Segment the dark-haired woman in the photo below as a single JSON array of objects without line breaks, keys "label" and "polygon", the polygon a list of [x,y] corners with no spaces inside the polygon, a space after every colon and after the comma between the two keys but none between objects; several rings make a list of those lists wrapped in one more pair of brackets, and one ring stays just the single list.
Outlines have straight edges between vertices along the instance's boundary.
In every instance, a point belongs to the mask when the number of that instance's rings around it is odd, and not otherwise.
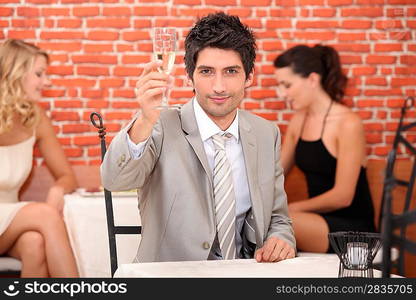
[{"label": "dark-haired woman", "polygon": [[307,182],[309,198],[289,204],[289,210],[293,223],[298,250],[314,252],[332,252],[328,238],[328,232],[345,231],[375,232],[373,207],[365,170],[366,159],[364,131],[360,117],[341,103],[347,79],[342,72],[338,53],[331,47],[319,45],[312,47],[301,45],[291,48],[278,56],[274,62],[278,84],[279,96],[284,98],[295,111],[287,130],[282,148],[282,162],[286,175],[295,164],[304,172]]}]

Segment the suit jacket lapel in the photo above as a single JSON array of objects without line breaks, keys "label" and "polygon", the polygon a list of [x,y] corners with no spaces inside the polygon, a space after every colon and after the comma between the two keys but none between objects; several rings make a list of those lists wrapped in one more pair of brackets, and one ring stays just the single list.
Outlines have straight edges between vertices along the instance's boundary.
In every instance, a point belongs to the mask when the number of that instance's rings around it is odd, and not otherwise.
[{"label": "suit jacket lapel", "polygon": [[261,200],[261,194],[259,190],[259,186],[257,162],[258,158],[257,149],[257,142],[255,134],[252,129],[250,123],[246,119],[243,112],[242,114],[240,110],[239,119],[239,132],[243,150],[247,176],[249,187],[250,195],[252,206],[252,213],[254,214],[256,238],[257,245],[262,245],[263,233],[264,228],[263,219],[263,210]]},{"label": "suit jacket lapel", "polygon": [[196,154],[204,169],[212,186],[212,172],[209,166],[205,151],[200,135],[195,117],[192,100],[182,106],[180,114],[181,120],[182,128],[185,133],[185,137],[188,141]]}]

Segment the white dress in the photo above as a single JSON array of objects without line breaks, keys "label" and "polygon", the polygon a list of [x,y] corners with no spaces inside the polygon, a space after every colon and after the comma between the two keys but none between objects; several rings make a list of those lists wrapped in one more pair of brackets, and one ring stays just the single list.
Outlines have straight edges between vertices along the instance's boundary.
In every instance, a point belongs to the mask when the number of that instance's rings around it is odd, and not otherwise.
[{"label": "white dress", "polygon": [[29,175],[32,168],[33,154],[33,148],[35,141],[35,136],[31,136],[31,137],[17,144],[5,146],[0,146],[0,236],[6,230],[20,208],[29,203],[27,202],[18,202],[18,194],[21,187]]}]

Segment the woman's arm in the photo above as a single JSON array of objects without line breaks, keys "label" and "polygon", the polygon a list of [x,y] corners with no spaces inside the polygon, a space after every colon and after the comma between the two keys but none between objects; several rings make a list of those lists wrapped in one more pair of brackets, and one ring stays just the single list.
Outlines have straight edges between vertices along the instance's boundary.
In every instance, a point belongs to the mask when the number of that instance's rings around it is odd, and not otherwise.
[{"label": "woman's arm", "polygon": [[66,193],[72,192],[77,186],[76,178],[72,169],[57,138],[50,120],[46,115],[43,109],[40,108],[40,120],[36,130],[37,140],[38,146],[41,153],[49,170],[55,179],[55,183],[50,189],[46,201],[47,202],[61,211],[63,207],[63,195]]},{"label": "woman's arm", "polygon": [[363,127],[359,116],[351,112],[341,123],[336,140],[337,140],[337,160],[335,184],[333,188],[322,194],[310,199],[296,202],[289,205],[289,211],[304,211],[324,213],[347,207],[351,204],[354,196],[361,166],[365,157],[365,140]]},{"label": "woman's arm", "polygon": [[281,163],[284,170],[284,175],[288,174],[295,164],[295,152],[296,144],[298,139],[299,123],[301,120],[299,114],[295,114],[290,121],[285,134],[284,138],[284,142],[282,143],[281,158]]}]

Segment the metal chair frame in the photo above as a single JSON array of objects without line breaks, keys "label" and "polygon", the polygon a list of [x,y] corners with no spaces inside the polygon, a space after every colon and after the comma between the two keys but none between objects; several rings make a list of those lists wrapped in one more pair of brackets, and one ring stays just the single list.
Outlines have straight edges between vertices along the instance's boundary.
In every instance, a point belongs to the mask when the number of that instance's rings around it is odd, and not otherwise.
[{"label": "metal chair frame", "polygon": [[[105,205],[106,209],[107,224],[109,244],[110,257],[111,269],[111,276],[113,276],[118,267],[117,248],[116,235],[121,234],[141,234],[141,226],[115,226],[114,222],[114,218],[112,197],[112,193],[104,188]],[[98,129],[99,136],[101,145],[101,159],[103,160],[106,152],[105,129],[101,115],[97,112],[93,112],[90,116],[91,123]],[[98,118],[98,125],[94,118]]]},{"label": "metal chair frame", "polygon": [[[416,222],[416,209],[410,210],[410,206],[416,177],[416,148],[402,135],[407,131],[416,127],[416,121],[403,126],[403,121],[407,108],[412,107],[414,103],[414,99],[408,96],[401,110],[401,116],[393,144],[393,148],[389,153],[387,159],[386,175],[385,176],[382,200],[381,215],[383,249],[382,268],[382,277],[390,277],[391,270],[395,268],[400,275],[404,276],[405,262],[404,252],[406,251],[416,255],[416,242],[406,238],[407,226]],[[414,158],[409,180],[404,180],[396,178],[394,174],[394,168],[398,151],[399,144],[404,145],[411,153]],[[403,211],[399,214],[392,213],[392,202],[394,201],[392,193],[396,186],[402,186],[406,188],[406,193]],[[390,250],[392,246],[397,246],[399,253],[398,259],[394,261],[391,260],[391,254]],[[394,232],[398,230],[399,234]]]}]

